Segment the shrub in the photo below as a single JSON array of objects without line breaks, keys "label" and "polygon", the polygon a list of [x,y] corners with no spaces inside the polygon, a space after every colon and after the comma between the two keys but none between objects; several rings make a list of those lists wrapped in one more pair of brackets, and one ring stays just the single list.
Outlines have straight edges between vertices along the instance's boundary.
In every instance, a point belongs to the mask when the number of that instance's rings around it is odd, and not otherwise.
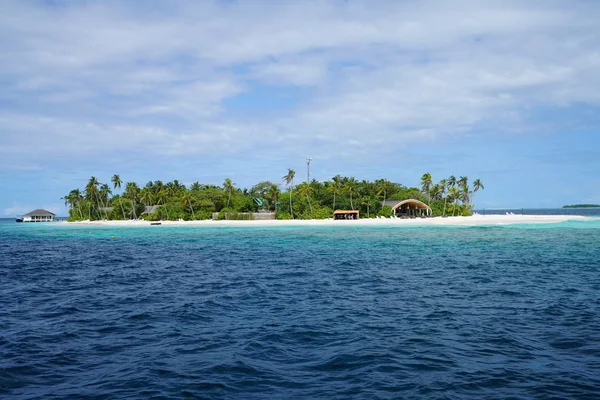
[{"label": "shrub", "polygon": [[242,213],[238,212],[231,208],[223,208],[219,213],[217,217],[217,220],[252,220],[253,218],[253,213]]},{"label": "shrub", "polygon": [[378,214],[380,216],[387,218],[391,217],[393,213],[392,207],[385,205],[387,206],[383,206]]},{"label": "shrub", "polygon": [[283,220],[291,220],[292,218],[291,214],[288,212],[282,212],[278,211],[276,214],[276,219]]}]

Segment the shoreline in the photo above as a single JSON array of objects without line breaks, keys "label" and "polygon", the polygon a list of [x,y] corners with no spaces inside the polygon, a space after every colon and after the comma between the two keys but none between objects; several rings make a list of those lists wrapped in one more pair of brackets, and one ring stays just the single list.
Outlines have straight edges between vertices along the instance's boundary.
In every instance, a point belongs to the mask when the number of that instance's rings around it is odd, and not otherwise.
[{"label": "shoreline", "polygon": [[442,217],[407,219],[390,218],[382,219],[334,220],[333,219],[315,220],[218,220],[173,221],[115,220],[82,221],[72,222],[61,222],[69,225],[78,226],[135,227],[154,226],[158,225],[180,227],[187,226],[210,227],[268,227],[321,226],[395,226],[399,227],[406,226],[474,226],[528,224],[540,224],[557,223],[569,221],[592,221],[600,219],[591,217],[568,215],[475,215],[466,217]]}]

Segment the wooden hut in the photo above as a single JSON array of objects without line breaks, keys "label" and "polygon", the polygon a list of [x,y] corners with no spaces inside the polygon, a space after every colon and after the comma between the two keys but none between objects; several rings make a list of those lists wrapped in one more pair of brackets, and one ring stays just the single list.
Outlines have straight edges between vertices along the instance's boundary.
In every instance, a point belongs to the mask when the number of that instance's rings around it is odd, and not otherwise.
[{"label": "wooden hut", "polygon": [[420,217],[423,218],[432,216],[432,211],[430,207],[426,204],[418,200],[414,199],[408,199],[406,200],[390,200],[386,201],[381,205],[385,206],[389,206],[392,208],[394,216],[400,218],[416,218]]},{"label": "wooden hut", "polygon": [[355,220],[359,219],[359,211],[357,210],[335,210],[333,214],[333,218],[336,220]]}]

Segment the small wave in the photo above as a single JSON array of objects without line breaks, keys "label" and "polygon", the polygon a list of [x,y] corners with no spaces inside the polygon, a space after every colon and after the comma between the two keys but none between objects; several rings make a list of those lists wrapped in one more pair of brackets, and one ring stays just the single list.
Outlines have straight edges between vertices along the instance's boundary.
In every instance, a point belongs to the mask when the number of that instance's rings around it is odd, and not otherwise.
[{"label": "small wave", "polygon": [[580,348],[586,345],[586,342],[584,341],[579,340],[575,339],[571,339],[561,338],[563,339],[558,339],[553,341],[549,343],[552,347],[557,349],[568,350]]},{"label": "small wave", "polygon": [[[598,373],[600,317],[598,248],[600,229],[577,229],[569,224],[526,229],[507,227],[385,229],[295,228],[254,230],[244,229],[182,229],[154,230],[131,228],[117,232],[94,228],[94,234],[67,226],[58,235],[52,228],[19,230],[18,235],[2,231],[0,250],[0,397],[21,399],[32,398],[263,398],[595,398],[600,389]],[[116,235],[118,240],[106,240],[108,234]]]}]

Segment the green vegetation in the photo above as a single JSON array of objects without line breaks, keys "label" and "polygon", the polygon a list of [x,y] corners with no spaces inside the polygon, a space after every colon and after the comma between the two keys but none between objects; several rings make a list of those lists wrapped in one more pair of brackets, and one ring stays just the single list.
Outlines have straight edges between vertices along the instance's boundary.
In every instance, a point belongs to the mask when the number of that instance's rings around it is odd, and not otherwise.
[{"label": "green vegetation", "polygon": [[566,205],[561,208],[564,208],[566,209],[571,208],[600,208],[600,205],[596,204],[576,204],[574,205]]},{"label": "green vegetation", "polygon": [[226,178],[222,186],[207,185],[196,182],[187,187],[176,180],[171,182],[151,181],[141,188],[134,182],[123,183],[119,175],[113,175],[110,179],[112,187],[92,176],[83,190],[75,189],[62,198],[69,209],[69,221],[107,219],[112,220],[141,219],[152,220],[197,220],[210,219],[215,212],[218,219],[252,219],[252,214],[259,212],[274,212],[277,219],[320,219],[331,218],[335,209],[358,209],[362,218],[372,218],[378,216],[390,217],[392,210],[389,206],[382,206],[382,202],[389,200],[417,199],[430,205],[434,216],[461,215],[470,215],[473,209],[472,202],[473,194],[484,187],[479,179],[475,180],[471,189],[468,183],[468,178],[463,176],[457,179],[453,176],[434,184],[431,174],[425,173],[421,179],[421,188],[409,187],[383,179],[372,181],[358,181],[352,177],[334,176],[331,181],[319,182],[315,180],[294,185],[295,171],[290,168],[282,179],[287,191],[281,193],[280,184],[267,181],[261,182],[248,189],[237,188],[230,178]]}]

